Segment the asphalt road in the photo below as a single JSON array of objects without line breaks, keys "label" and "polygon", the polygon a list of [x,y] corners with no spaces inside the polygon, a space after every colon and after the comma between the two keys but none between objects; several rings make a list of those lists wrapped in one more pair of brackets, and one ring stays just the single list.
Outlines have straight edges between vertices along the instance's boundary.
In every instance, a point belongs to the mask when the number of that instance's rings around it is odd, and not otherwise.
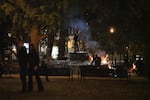
[{"label": "asphalt road", "polygon": [[7,76],[3,76],[0,80],[0,100],[150,100],[149,89],[150,91],[150,86],[147,82],[147,78],[142,77],[132,76],[130,80],[116,78],[98,77],[86,77],[85,80],[78,80],[78,76],[74,76],[73,80],[68,80],[68,77],[58,76],[49,76],[49,82],[46,81],[44,76],[41,77],[43,84],[45,89],[44,92],[38,92],[37,85],[36,81],[34,79],[34,90],[31,92],[21,93],[20,91],[21,87],[21,83],[19,79],[19,75],[17,74],[12,74],[11,77]]}]

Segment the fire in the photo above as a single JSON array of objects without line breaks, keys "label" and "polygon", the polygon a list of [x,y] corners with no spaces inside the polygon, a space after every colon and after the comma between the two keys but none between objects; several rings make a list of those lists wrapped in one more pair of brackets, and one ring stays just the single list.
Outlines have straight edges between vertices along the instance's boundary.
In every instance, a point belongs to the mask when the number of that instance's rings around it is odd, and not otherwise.
[{"label": "fire", "polygon": [[[101,65],[108,65],[109,68],[111,68],[111,63],[110,62],[109,55],[107,53],[106,55],[100,56],[101,60]],[[93,58],[92,54],[89,54],[89,60],[91,64],[93,60]]]},{"label": "fire", "polygon": [[93,60],[93,58],[92,54],[89,54],[89,60],[91,64]]},{"label": "fire", "polygon": [[108,63],[106,58],[107,57],[103,56],[101,58],[101,64],[104,65]]},{"label": "fire", "polygon": [[110,62],[109,55],[107,53],[106,56],[101,56],[101,64],[103,65],[111,63]]},{"label": "fire", "polygon": [[134,63],[132,64],[134,71],[136,69],[136,65]]},{"label": "fire", "polygon": [[134,62],[132,65],[132,68],[129,70],[134,73],[137,69],[137,68]]}]

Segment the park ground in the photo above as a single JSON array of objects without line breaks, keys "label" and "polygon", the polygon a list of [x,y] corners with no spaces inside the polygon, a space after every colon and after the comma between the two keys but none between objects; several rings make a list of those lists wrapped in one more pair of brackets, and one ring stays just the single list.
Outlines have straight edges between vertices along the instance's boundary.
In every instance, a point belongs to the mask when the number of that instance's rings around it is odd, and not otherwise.
[{"label": "park ground", "polygon": [[20,92],[21,86],[21,84],[18,76],[17,75],[13,76],[9,77],[4,77],[0,78],[0,100],[150,100],[150,84],[148,84],[147,79],[143,77],[139,77],[135,76],[130,78],[130,80],[114,78],[108,78],[104,77],[98,78],[92,77],[88,77],[81,81],[77,77],[72,80],[68,80],[68,77],[49,77],[50,81],[48,83],[45,79],[45,77],[41,77],[43,84],[45,89],[44,92],[38,92],[37,85],[36,81],[34,79],[34,89],[32,92],[22,93]]}]

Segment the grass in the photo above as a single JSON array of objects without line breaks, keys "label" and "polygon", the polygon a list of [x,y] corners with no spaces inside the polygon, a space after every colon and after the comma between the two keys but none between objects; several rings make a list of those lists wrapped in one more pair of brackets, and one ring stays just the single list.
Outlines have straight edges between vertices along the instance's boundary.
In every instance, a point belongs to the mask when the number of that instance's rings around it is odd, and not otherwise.
[{"label": "grass", "polygon": [[37,85],[35,81],[34,82],[34,88],[33,92],[21,93],[20,94],[21,85],[20,80],[17,78],[4,78],[0,79],[0,99],[3,100],[150,100],[150,93],[149,95],[150,89],[150,85],[144,80],[139,78],[135,79],[131,79],[130,81],[117,79],[105,78],[86,78],[86,80],[81,81],[77,79],[74,79],[72,82],[70,79],[70,81],[66,78],[61,78],[51,77],[50,80],[50,82],[46,82],[45,78],[42,78],[42,80],[45,90],[44,92],[38,92]]}]

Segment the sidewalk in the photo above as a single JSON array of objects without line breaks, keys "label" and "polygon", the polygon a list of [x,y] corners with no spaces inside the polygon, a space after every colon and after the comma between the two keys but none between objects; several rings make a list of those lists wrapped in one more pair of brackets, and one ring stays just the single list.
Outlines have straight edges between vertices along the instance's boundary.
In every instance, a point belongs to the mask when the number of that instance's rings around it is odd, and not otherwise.
[{"label": "sidewalk", "polygon": [[[91,80],[128,80],[126,78],[122,78],[108,77],[85,77],[83,80],[83,81],[86,80],[90,79]],[[139,81],[143,81],[147,82],[148,80],[148,78],[146,77],[140,77],[135,74],[132,74],[130,80],[127,81],[136,81],[134,80]],[[0,78],[12,78],[19,79],[19,74],[13,74],[9,75],[4,75]],[[67,76],[48,76],[49,79],[67,79],[68,81],[69,77]],[[76,74],[70,77],[74,78],[71,80],[81,80],[79,75],[76,75]],[[43,79],[46,77],[44,76],[39,76]]]},{"label": "sidewalk", "polygon": [[19,77],[19,74],[12,74],[11,77],[7,77],[3,76],[0,80],[0,98],[4,100],[52,100],[150,100],[149,89],[150,91],[150,85],[146,83],[146,78],[142,77],[132,76],[130,81],[128,81],[124,79],[115,78],[101,77],[86,77],[86,79],[81,81],[79,80],[77,75],[74,75],[74,80],[69,82],[68,77],[58,76],[49,76],[49,82],[46,81],[44,76],[41,76],[42,82],[45,89],[43,93],[38,92],[36,80],[33,80],[34,86],[33,92],[29,92],[22,94],[21,92],[20,94],[21,84]]}]

